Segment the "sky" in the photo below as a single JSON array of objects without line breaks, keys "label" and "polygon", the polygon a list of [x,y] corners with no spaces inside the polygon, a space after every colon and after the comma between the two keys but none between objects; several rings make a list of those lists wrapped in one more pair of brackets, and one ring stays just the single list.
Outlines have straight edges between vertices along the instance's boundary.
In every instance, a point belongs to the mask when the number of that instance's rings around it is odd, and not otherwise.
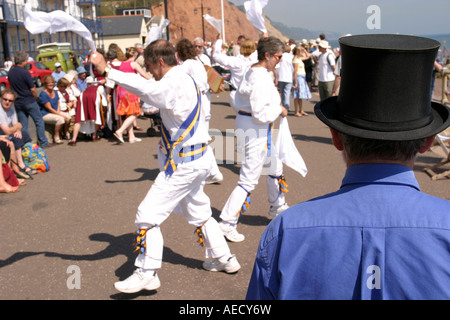
[{"label": "sky", "polygon": [[[290,27],[300,27],[315,31],[333,31],[344,34],[383,33],[394,33],[420,35],[450,34],[450,0],[269,0],[263,11],[271,20],[282,23]],[[242,5],[246,0],[230,0],[233,4]],[[368,8],[373,5],[377,6],[376,11],[371,10],[367,13]]]}]

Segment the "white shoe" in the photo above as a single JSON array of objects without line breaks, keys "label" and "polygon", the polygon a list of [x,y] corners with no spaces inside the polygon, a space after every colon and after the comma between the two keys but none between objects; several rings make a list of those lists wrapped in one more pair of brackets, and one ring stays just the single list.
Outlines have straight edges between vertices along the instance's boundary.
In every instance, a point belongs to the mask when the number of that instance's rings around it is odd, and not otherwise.
[{"label": "white shoe", "polygon": [[203,268],[209,271],[216,271],[214,272],[224,271],[227,273],[233,273],[237,272],[240,268],[241,267],[236,258],[234,254],[225,262],[220,262],[218,258],[209,261],[205,261],[203,264]]},{"label": "white shoe", "polygon": [[137,138],[133,140],[129,140],[129,143],[133,144],[132,143],[140,142],[143,140],[139,138]]},{"label": "white shoe", "polygon": [[209,176],[207,177],[205,182],[206,184],[210,184],[219,183],[223,181],[223,176],[221,172],[218,172],[217,174],[213,176]]},{"label": "white shoe", "polygon": [[237,228],[237,227],[226,223],[220,222],[219,225],[224,235],[229,241],[234,242],[241,242],[245,240],[245,236],[242,234],[238,233]]},{"label": "white shoe", "polygon": [[285,210],[289,208],[289,206],[285,203],[284,205],[277,207],[275,207],[271,206],[269,212],[269,216],[274,217],[275,217],[281,213]]},{"label": "white shoe", "polygon": [[116,282],[114,283],[114,287],[119,291],[126,293],[135,293],[140,291],[144,289],[147,290],[154,290],[160,287],[160,281],[156,273],[157,272],[146,274],[144,274],[140,269],[136,269],[131,276],[126,279],[122,281]]}]

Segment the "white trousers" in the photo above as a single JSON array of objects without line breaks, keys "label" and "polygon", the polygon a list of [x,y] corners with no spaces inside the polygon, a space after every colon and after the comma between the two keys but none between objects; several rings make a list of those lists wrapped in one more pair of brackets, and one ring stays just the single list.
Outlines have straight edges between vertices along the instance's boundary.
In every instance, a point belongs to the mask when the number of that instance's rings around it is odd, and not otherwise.
[{"label": "white trousers", "polygon": [[285,203],[285,195],[280,190],[277,177],[283,174],[283,166],[281,161],[272,155],[275,153],[272,151],[271,156],[267,156],[267,152],[266,148],[267,144],[268,124],[255,124],[251,117],[238,114],[236,120],[235,130],[237,139],[238,151],[243,152],[242,162],[238,184],[232,192],[227,201],[221,213],[220,218],[224,221],[235,224],[239,221],[239,213],[248,194],[254,190],[264,168],[266,176],[267,183],[268,201],[271,206],[278,207]]},{"label": "white trousers", "polygon": [[[146,235],[146,247],[145,254],[139,254],[135,262],[135,266],[147,269],[157,269],[161,268],[163,252],[163,238],[160,227],[177,206],[181,209],[180,212],[193,227],[201,227],[204,238],[207,258],[219,258],[231,253],[216,220],[212,216],[210,200],[204,191],[205,179],[210,172],[212,159],[215,157],[209,147],[207,151],[203,157],[191,162],[179,164],[172,176],[166,176],[165,172],[161,171],[144,199],[138,207],[135,222],[136,226],[141,229],[149,228]],[[164,156],[160,151],[159,159]]]}]

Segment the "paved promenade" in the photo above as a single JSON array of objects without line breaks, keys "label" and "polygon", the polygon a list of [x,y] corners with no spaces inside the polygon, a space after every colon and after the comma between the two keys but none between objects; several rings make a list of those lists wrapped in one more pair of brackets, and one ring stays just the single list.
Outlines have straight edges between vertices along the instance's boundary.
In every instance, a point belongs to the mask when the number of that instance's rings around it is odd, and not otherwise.
[{"label": "paved promenade", "polygon": [[[165,300],[235,300],[244,299],[251,274],[256,251],[261,234],[269,222],[265,178],[261,176],[260,183],[252,195],[252,204],[248,212],[240,220],[238,230],[247,237],[243,243],[229,243],[232,253],[236,254],[242,268],[237,274],[214,273],[203,270],[204,249],[198,248],[194,231],[180,215],[172,214],[161,227],[165,243],[162,269],[158,272],[162,285],[157,291],[145,291],[135,294],[121,294],[114,289],[113,283],[132,274],[135,255],[132,247],[135,211],[159,172],[156,156],[159,137],[148,137],[143,130],[137,134],[144,141],[133,144],[119,144],[115,141],[103,139],[97,142],[80,141],[75,148],[65,144],[48,149],[51,171],[38,175],[16,194],[0,194],[0,299],[80,299],[99,300],[122,299]],[[313,104],[319,100],[315,92],[311,101],[304,104],[309,115],[301,118],[294,117],[291,110],[288,120],[295,144],[303,157],[309,170],[305,178],[287,167],[285,173],[289,187],[287,198],[289,206],[338,189],[345,169],[341,154],[332,146],[329,130],[313,115]],[[238,180],[239,164],[222,164],[220,168],[224,176],[224,183],[204,187],[210,197],[213,215],[216,219]],[[439,153],[429,151],[418,158],[415,172],[423,191],[450,200],[449,179],[432,181],[422,169],[441,160]],[[211,129],[221,134],[214,139],[226,139],[225,130],[234,128],[235,114],[228,104],[228,92],[212,95],[212,112]],[[149,120],[137,120],[146,131],[150,124]]]}]

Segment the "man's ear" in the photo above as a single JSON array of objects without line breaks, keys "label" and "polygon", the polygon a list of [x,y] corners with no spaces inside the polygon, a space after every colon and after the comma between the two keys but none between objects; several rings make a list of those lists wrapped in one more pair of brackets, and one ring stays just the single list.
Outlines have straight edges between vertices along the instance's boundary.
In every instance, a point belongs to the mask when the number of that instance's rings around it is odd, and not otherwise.
[{"label": "man's ear", "polygon": [[425,144],[419,149],[419,153],[423,153],[427,151],[432,145],[435,139],[436,134],[426,139]]},{"label": "man's ear", "polygon": [[344,149],[340,134],[339,132],[331,128],[330,127],[330,131],[332,136],[333,145],[340,151],[343,151]]}]

